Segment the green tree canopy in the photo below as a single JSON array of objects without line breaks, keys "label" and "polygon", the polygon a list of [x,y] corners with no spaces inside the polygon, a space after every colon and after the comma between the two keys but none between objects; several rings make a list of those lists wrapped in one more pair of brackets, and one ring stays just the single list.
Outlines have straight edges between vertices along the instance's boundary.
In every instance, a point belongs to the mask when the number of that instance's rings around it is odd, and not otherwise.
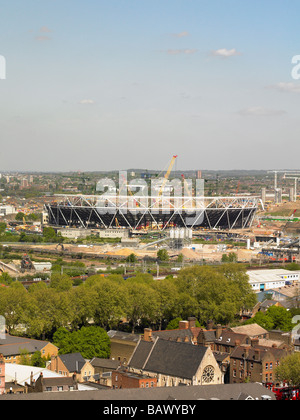
[{"label": "green tree canopy", "polygon": [[290,386],[295,386],[300,387],[300,355],[299,351],[289,355],[282,359],[279,366],[276,369],[275,375],[278,380],[283,382],[284,381],[288,382]]},{"label": "green tree canopy", "polygon": [[84,327],[77,331],[69,332],[64,328],[60,328],[54,333],[53,338],[54,342],[59,348],[59,354],[75,353],[78,352],[86,359],[91,359],[94,357],[105,358],[109,358],[110,354],[110,340],[105,330],[100,327],[92,326]]}]

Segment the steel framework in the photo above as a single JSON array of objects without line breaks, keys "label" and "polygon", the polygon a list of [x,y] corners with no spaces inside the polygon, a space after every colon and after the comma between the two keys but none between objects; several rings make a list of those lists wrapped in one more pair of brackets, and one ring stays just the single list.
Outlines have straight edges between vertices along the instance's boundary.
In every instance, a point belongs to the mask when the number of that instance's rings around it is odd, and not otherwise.
[{"label": "steel framework", "polygon": [[145,228],[154,228],[162,230],[176,226],[196,229],[200,227],[205,227],[209,229],[243,229],[251,226],[258,207],[259,198],[246,196],[224,197],[195,197],[135,196],[123,196],[107,194],[107,195],[56,195],[54,201],[44,206],[48,213],[50,225],[59,226],[90,228],[111,228],[117,226],[134,229]]}]

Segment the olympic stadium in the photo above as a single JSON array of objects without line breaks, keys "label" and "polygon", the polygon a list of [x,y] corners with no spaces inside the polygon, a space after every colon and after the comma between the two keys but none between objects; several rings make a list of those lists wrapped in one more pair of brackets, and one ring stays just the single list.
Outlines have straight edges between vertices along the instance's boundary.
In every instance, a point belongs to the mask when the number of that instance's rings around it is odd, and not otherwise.
[{"label": "olympic stadium", "polygon": [[45,209],[48,213],[49,225],[92,229],[103,228],[154,229],[163,230],[174,227],[191,228],[195,230],[200,228],[230,230],[235,229],[245,229],[251,227],[261,198],[246,196],[212,197],[190,197],[140,196],[136,195],[120,196],[116,194],[98,195],[56,195],[53,201],[45,205]]}]

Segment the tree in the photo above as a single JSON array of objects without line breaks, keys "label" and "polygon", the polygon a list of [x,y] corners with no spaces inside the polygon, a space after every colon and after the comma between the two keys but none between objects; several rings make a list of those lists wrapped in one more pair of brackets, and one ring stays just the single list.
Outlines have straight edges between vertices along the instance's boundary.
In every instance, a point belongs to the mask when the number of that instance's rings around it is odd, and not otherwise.
[{"label": "tree", "polygon": [[282,382],[288,382],[292,386],[300,387],[300,355],[299,351],[289,355],[282,359],[280,365],[276,369],[275,374],[277,379]]},{"label": "tree", "polygon": [[15,217],[15,220],[18,221],[23,221],[25,218],[25,214],[22,212],[18,212]]},{"label": "tree", "polygon": [[256,323],[262,327],[268,330],[277,329],[283,331],[291,331],[293,327],[292,319],[292,315],[289,311],[282,307],[271,306],[266,312],[257,312],[254,317],[244,323],[249,324]]},{"label": "tree", "polygon": [[88,327],[83,327],[77,331],[70,332],[63,328],[58,329],[53,336],[54,343],[60,348],[59,353],[62,354],[74,353],[79,352],[85,359],[91,359],[94,357],[105,358],[109,358],[110,354],[110,340],[105,330],[100,327],[92,326]]},{"label": "tree", "polygon": [[159,261],[167,261],[169,260],[169,256],[168,253],[166,249],[160,249],[157,253],[157,257]]},{"label": "tree", "polygon": [[128,301],[127,294],[126,290],[123,285],[106,278],[101,277],[98,281],[92,288],[95,293],[95,309],[93,317],[95,322],[105,328],[107,327],[112,328],[117,326],[121,318],[125,316],[126,312],[126,308]]},{"label": "tree", "polygon": [[140,324],[142,319],[146,320],[150,323],[154,321],[156,311],[157,307],[157,294],[150,285],[132,281],[128,283],[126,289],[128,293],[128,305],[126,306],[126,310],[127,316],[131,322],[133,326],[133,331]]},{"label": "tree", "polygon": [[166,279],[163,281],[158,281],[153,284],[153,288],[156,293],[156,308],[155,317],[159,325],[159,329],[161,329],[164,320],[169,321],[177,312],[177,297],[178,293],[173,281]]},{"label": "tree", "polygon": [[52,273],[50,285],[50,287],[58,291],[66,291],[71,289],[73,284],[72,280],[71,279],[68,275],[64,274],[62,275],[58,273]]},{"label": "tree", "polygon": [[179,292],[187,294],[196,300],[198,307],[198,313],[194,313],[201,323],[205,323],[209,319],[213,319],[218,323],[228,323],[233,321],[235,317],[244,307],[246,303],[249,304],[248,298],[254,296],[253,291],[248,287],[247,276],[244,275],[244,271],[235,270],[227,268],[227,271],[207,266],[193,266],[181,270],[175,282],[179,288]]},{"label": "tree", "polygon": [[133,253],[132,253],[126,258],[126,262],[131,263],[135,263],[137,262],[137,258],[135,254]]},{"label": "tree", "polygon": [[13,282],[13,280],[11,276],[6,272],[3,272],[0,277],[0,284],[9,285]]},{"label": "tree", "polygon": [[26,290],[21,283],[17,282],[13,282],[10,287],[0,289],[0,315],[4,316],[7,328],[9,333],[19,324],[25,322],[25,312],[27,307],[28,301],[28,294]]}]

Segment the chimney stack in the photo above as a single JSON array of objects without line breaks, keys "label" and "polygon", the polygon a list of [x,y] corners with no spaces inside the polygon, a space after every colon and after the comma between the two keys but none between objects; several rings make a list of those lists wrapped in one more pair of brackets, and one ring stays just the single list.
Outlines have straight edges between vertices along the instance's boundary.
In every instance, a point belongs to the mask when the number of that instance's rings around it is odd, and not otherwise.
[{"label": "chimney stack", "polygon": [[187,321],[179,321],[179,328],[180,330],[189,329],[189,322]]},{"label": "chimney stack", "polygon": [[216,339],[219,339],[221,337],[222,333],[222,327],[219,323],[216,328]]},{"label": "chimney stack", "polygon": [[150,328],[145,328],[144,331],[144,341],[146,341],[151,342],[152,340],[152,329]]},{"label": "chimney stack", "polygon": [[194,317],[190,317],[188,318],[189,328],[195,328],[196,326],[196,318]]}]

